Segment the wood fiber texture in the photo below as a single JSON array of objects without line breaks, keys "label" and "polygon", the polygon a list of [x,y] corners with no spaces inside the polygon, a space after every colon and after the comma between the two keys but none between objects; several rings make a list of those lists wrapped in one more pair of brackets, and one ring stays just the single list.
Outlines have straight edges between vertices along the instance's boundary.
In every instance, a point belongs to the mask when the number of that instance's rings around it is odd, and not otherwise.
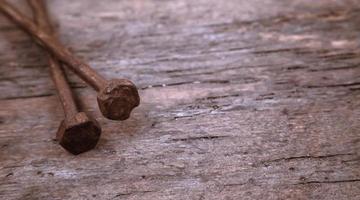
[{"label": "wood fiber texture", "polygon": [[[191,200],[286,199],[315,199],[360,200],[360,0],[293,0],[289,1],[269,0],[184,0],[180,1],[148,0],[121,1],[115,0],[98,1],[94,0],[51,0],[48,6],[62,42],[76,54],[107,78],[130,78],[139,88],[141,103],[128,120],[122,122],[110,121],[103,118],[97,108],[96,93],[70,72],[71,86],[79,97],[82,109],[97,118],[104,132],[96,149],[74,157],[60,147],[54,139],[63,114],[51,81],[44,52],[25,34],[0,14],[0,199],[105,199],[150,200],[187,199]],[[11,1],[30,17],[29,9],[24,1]]]}]

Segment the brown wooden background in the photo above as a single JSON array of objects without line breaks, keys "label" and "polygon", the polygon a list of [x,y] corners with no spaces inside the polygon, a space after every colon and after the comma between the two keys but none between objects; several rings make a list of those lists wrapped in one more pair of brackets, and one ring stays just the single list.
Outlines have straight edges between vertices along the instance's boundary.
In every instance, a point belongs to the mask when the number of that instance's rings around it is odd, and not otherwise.
[{"label": "brown wooden background", "polygon": [[[0,14],[0,199],[129,199],[140,200],[193,199],[197,200],[212,199],[313,199],[360,200],[360,0],[198,0],[167,1],[163,0],[104,1],[87,0],[53,0],[48,2],[54,20],[57,25],[62,42],[107,78],[124,77],[131,79],[139,86],[142,102],[128,121],[116,122],[103,119],[96,106],[96,94],[71,73],[71,85],[80,97],[83,109],[98,118],[104,131],[96,149],[78,156],[69,155],[54,140],[56,130],[63,115],[49,75],[43,51],[34,44],[32,40]],[[12,1],[30,16],[25,0]]]}]

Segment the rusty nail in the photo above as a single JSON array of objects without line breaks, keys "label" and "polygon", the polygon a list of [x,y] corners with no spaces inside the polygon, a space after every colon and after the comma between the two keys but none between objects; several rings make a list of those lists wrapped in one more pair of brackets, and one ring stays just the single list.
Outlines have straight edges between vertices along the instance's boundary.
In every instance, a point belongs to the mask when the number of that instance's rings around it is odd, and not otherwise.
[{"label": "rusty nail", "polygon": [[[49,54],[48,55],[48,62],[50,69],[52,78],[57,90],[59,98],[65,114],[65,119],[61,123],[57,133],[57,138],[61,146],[73,154],[78,154],[94,148],[98,142],[101,132],[101,128],[96,120],[92,119],[83,112],[79,112],[75,102],[69,85],[62,67],[58,61]],[[46,32],[53,35],[53,33],[49,17],[46,11],[46,6],[42,0],[28,0],[28,3],[32,9],[34,15],[34,19],[37,25],[40,27]]]},{"label": "rusty nail", "polygon": [[124,120],[128,118],[132,110],[139,105],[140,99],[137,88],[130,80],[124,79],[119,79],[107,80],[99,74],[87,64],[74,56],[74,55],[50,34],[46,33],[42,29],[37,27],[34,23],[22,14],[15,8],[4,0],[0,0],[0,10],[10,19],[30,35],[43,47],[48,50],[51,54],[64,63],[73,71],[86,82],[95,89],[98,93],[97,99],[99,107],[102,113],[106,118],[116,120]]}]

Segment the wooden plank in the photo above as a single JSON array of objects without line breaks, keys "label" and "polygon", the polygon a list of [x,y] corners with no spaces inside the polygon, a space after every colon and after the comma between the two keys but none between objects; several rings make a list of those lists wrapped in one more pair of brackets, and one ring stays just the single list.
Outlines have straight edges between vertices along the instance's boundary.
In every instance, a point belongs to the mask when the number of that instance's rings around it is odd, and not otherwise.
[{"label": "wooden plank", "polygon": [[[139,85],[142,102],[128,121],[114,122],[103,119],[96,106],[95,93],[70,72],[72,85],[79,97],[82,108],[97,118],[103,129],[102,138],[95,150],[74,157],[66,152],[54,141],[56,129],[63,115],[50,79],[43,52],[24,34],[2,16],[0,18],[0,53],[0,85],[0,199],[360,199],[360,122],[360,56],[359,42],[360,4],[357,0],[281,1],[269,0],[239,1],[191,0],[175,1],[148,0],[144,1],[49,1],[49,5],[64,43],[106,77],[127,77]],[[18,0],[17,5],[31,16],[24,3]]]}]

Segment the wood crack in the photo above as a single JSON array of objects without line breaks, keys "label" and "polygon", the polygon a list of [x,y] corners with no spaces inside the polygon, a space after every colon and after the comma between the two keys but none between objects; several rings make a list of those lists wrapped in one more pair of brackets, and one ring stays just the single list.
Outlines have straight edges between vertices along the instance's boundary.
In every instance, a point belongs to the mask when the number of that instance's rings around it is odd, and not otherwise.
[{"label": "wood crack", "polygon": [[115,199],[119,197],[133,195],[139,194],[143,194],[148,193],[155,192],[157,191],[150,190],[146,190],[144,191],[134,191],[123,193],[119,193],[115,195],[112,199]]},{"label": "wood crack", "polygon": [[265,164],[277,162],[286,161],[307,159],[324,159],[336,157],[343,156],[350,156],[355,154],[349,153],[345,153],[343,154],[331,154],[327,155],[313,156],[309,155],[299,156],[288,157],[284,158],[280,158],[272,160],[264,161],[260,163]]},{"label": "wood crack", "polygon": [[33,95],[21,96],[11,97],[13,96],[8,97],[0,98],[0,100],[9,100],[22,99],[37,98],[47,97],[52,96],[55,94],[53,93],[45,93],[43,94]]},{"label": "wood crack", "polygon": [[210,140],[219,139],[231,137],[232,136],[202,136],[198,137],[194,137],[180,138],[176,138],[170,140],[177,142],[178,141],[187,141],[202,140]]},{"label": "wood crack", "polygon": [[357,64],[347,65],[349,66],[337,67],[328,68],[318,69],[309,69],[308,71],[312,72],[323,71],[341,70],[345,70],[358,68],[360,67],[360,63],[355,63]]},{"label": "wood crack", "polygon": [[360,179],[348,179],[344,180],[340,180],[326,181],[310,181],[302,182],[294,184],[295,185],[299,185],[314,184],[332,184],[341,183],[345,183],[360,182]]},{"label": "wood crack", "polygon": [[207,80],[203,81],[191,81],[177,82],[173,83],[159,84],[151,85],[139,88],[142,90],[145,90],[151,88],[163,87],[174,86],[184,85],[191,84],[225,84],[230,83],[230,80]]},{"label": "wood crack", "polygon": [[337,84],[325,85],[311,85],[303,86],[306,88],[329,88],[344,87],[359,86],[360,84],[360,82],[354,82],[352,83]]}]

